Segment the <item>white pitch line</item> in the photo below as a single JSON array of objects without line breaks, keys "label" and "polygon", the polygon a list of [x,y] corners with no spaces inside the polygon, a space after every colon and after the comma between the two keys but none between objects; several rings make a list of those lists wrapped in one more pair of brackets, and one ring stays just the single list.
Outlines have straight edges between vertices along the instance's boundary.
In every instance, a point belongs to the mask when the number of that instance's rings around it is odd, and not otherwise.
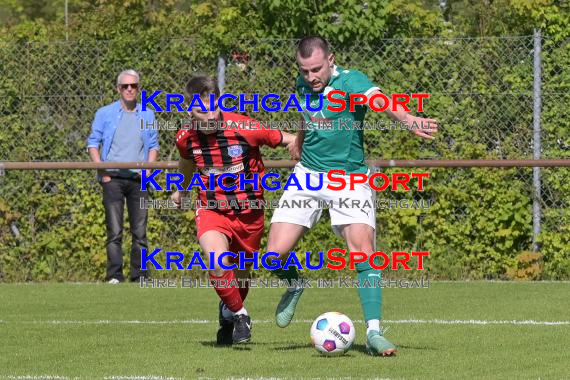
[{"label": "white pitch line", "polygon": [[[17,324],[33,324],[56,325],[111,325],[115,324],[120,325],[181,325],[204,324],[214,324],[219,322],[216,320],[204,320],[194,319],[192,320],[96,320],[56,320],[14,321],[12,322],[4,321],[4,323]],[[563,326],[570,325],[570,321],[548,321],[526,320],[454,320],[432,319],[427,320],[421,319],[401,319],[399,320],[383,320],[382,322],[386,324],[410,324],[453,325],[521,325],[546,326]],[[273,324],[275,320],[252,320],[257,324]],[[313,322],[313,320],[293,320],[292,323],[300,323],[304,324]],[[353,320],[354,323],[365,323],[361,320]]]},{"label": "white pitch line", "polygon": [[[104,379],[107,380],[181,380],[181,378],[171,377],[152,375],[138,375],[118,376],[105,376]],[[70,380],[70,378],[66,376],[50,375],[22,375],[18,376],[10,376],[0,377],[0,380],[4,378],[14,380]]]},{"label": "white pitch line", "polygon": [[181,378],[170,377],[158,376],[151,375],[147,376],[130,375],[128,376],[107,376],[103,378],[106,380],[180,380]]},{"label": "white pitch line", "polygon": [[401,324],[425,324],[448,325],[530,325],[549,326],[570,325],[570,321],[547,321],[525,320],[439,320],[441,319],[430,320],[408,319],[410,320],[383,320],[384,323]]},{"label": "white pitch line", "polygon": [[9,379],[20,380],[66,380],[70,379],[70,378],[66,376],[50,375],[22,375],[18,376],[6,376],[5,378]]}]

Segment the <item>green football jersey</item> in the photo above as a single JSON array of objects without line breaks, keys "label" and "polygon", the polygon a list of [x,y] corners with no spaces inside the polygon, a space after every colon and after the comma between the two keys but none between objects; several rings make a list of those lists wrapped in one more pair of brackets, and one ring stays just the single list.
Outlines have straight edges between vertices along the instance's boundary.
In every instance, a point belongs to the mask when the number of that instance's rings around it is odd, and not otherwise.
[{"label": "green football jersey", "polygon": [[[355,107],[355,112],[349,112],[349,94],[363,94],[368,96],[372,92],[379,89],[362,72],[355,70],[345,70],[335,65],[329,82],[320,93],[315,93],[300,75],[297,79],[296,86],[299,97],[300,103],[304,110],[303,117],[307,125],[301,155],[301,164],[314,171],[325,172],[334,169],[341,169],[349,173],[366,173],[368,169],[364,160],[364,131],[357,126],[362,127],[367,108],[364,104]],[[346,106],[343,111],[335,112],[327,110],[327,106],[339,107],[339,103],[332,103],[327,100],[327,94],[334,90],[346,91],[345,98]],[[309,111],[305,108],[306,94],[310,94],[311,108],[316,108],[319,103],[319,94],[323,95],[323,104],[321,110],[316,112]],[[333,98],[342,98],[342,95],[334,95]]]}]

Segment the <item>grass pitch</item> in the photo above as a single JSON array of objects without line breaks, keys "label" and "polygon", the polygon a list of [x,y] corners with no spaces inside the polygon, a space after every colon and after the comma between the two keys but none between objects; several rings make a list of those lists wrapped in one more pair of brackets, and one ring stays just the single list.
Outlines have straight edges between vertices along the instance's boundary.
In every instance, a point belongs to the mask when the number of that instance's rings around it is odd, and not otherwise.
[{"label": "grass pitch", "polygon": [[[387,337],[399,346],[398,356],[390,358],[371,357],[364,352],[365,331],[356,289],[307,289],[298,307],[295,321],[287,329],[280,329],[273,322],[273,312],[283,289],[252,289],[246,305],[254,321],[252,343],[228,348],[215,347],[217,324],[217,298],[213,289],[141,289],[138,284],[0,284],[0,379],[150,379],[271,378],[344,379],[355,378],[426,379],[555,379],[570,378],[570,283],[432,282],[430,288],[384,289],[384,325],[389,327]],[[309,344],[309,330],[312,320],[323,311],[345,312],[355,323],[357,338],[352,350],[344,356],[330,358],[319,355]]]}]

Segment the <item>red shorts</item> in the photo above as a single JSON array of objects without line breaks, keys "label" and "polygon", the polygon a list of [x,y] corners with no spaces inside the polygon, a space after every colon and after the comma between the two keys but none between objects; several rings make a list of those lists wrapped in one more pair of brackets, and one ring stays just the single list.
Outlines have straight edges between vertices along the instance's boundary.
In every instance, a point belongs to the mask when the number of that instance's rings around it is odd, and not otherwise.
[{"label": "red shorts", "polygon": [[[238,254],[239,250],[246,253],[245,257],[252,258],[254,251],[259,251],[260,245],[264,230],[264,210],[251,210],[247,213],[242,215],[228,214],[222,214],[210,209],[196,209],[197,236],[199,240],[205,232],[213,230],[222,233],[227,236],[230,242],[229,251]],[[239,263],[238,257],[234,258],[230,257],[230,263]]]}]

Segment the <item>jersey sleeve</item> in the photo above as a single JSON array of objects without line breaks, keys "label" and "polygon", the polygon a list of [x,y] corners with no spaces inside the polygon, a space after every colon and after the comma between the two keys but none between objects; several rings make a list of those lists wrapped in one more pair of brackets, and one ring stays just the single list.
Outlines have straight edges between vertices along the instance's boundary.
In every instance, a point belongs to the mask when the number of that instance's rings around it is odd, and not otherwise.
[{"label": "jersey sleeve", "polygon": [[176,139],[176,145],[180,154],[181,157],[188,160],[192,158],[189,152],[190,140],[190,134],[188,130],[182,129],[177,132]]},{"label": "jersey sleeve", "polygon": [[278,146],[283,140],[283,136],[280,130],[268,128],[263,125],[255,120],[251,118],[251,128],[241,130],[240,132],[251,146],[259,147],[265,145],[272,147]]},{"label": "jersey sleeve", "polygon": [[346,73],[344,84],[344,90],[349,94],[362,94],[367,96],[374,91],[381,89],[371,82],[367,75],[357,70],[351,70]]}]

